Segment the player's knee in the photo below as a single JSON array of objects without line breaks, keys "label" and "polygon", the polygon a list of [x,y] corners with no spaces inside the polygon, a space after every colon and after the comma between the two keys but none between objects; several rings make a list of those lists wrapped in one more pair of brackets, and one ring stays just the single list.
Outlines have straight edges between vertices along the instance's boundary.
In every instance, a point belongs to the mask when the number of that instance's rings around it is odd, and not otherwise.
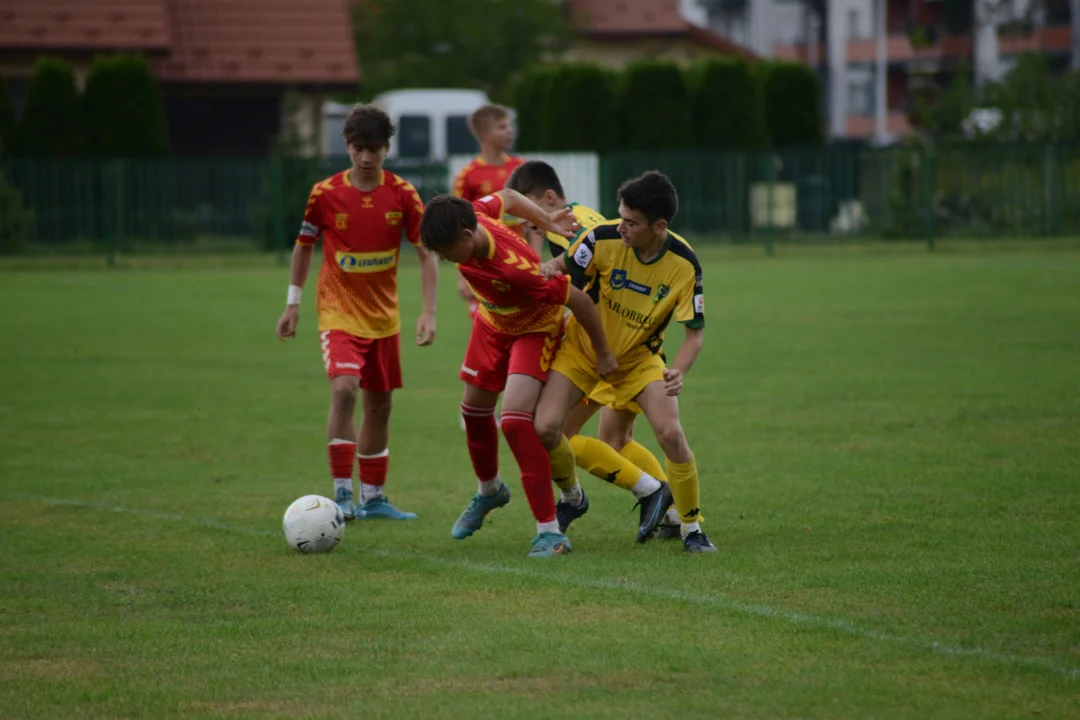
[{"label": "player's knee", "polygon": [[391,393],[365,393],[364,398],[364,411],[366,415],[379,416],[389,416],[393,405]]},{"label": "player's knee", "polygon": [[682,426],[677,422],[673,422],[656,431],[656,435],[657,441],[668,458],[677,459],[689,455],[689,448]]},{"label": "player's knee", "polygon": [[601,426],[598,432],[599,439],[606,444],[613,448],[616,452],[620,452],[631,440],[629,433],[622,432],[621,429],[612,429]]},{"label": "player's knee", "polygon": [[331,394],[331,403],[334,410],[349,413],[356,407],[358,389],[347,384],[335,384],[332,389]]},{"label": "player's knee", "polygon": [[559,445],[560,438],[562,434],[562,428],[558,422],[554,419],[541,416],[537,416],[534,421],[534,427],[541,440],[542,444],[549,450]]}]

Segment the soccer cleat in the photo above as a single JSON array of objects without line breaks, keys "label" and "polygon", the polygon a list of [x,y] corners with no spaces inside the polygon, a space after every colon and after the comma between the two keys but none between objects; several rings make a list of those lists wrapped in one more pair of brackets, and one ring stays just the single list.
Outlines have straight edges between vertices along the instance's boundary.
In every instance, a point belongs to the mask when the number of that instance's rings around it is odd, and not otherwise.
[{"label": "soccer cleat", "polygon": [[571,522],[587,513],[589,508],[589,500],[582,489],[582,498],[580,503],[576,506],[568,502],[562,501],[556,504],[556,510],[560,531],[565,534]]},{"label": "soccer cleat", "polygon": [[699,531],[695,531],[688,534],[683,540],[686,552],[691,553],[705,553],[718,552],[718,550],[711,542],[705,533]]},{"label": "soccer cleat", "polygon": [[567,554],[571,553],[571,546],[569,540],[564,534],[560,533],[545,532],[537,535],[532,541],[532,548],[527,557],[550,557]]},{"label": "soccer cleat", "polygon": [[354,503],[354,495],[351,489],[343,487],[338,487],[335,492],[335,501],[342,513],[345,521],[352,521],[356,516],[356,507]]},{"label": "soccer cleat", "polygon": [[455,523],[452,530],[452,537],[456,539],[463,539],[469,537],[482,527],[485,517],[494,509],[507,505],[510,501],[510,490],[504,482],[495,495],[487,496],[477,493]]},{"label": "soccer cleat", "polygon": [[662,523],[655,537],[660,540],[668,540],[681,539],[681,526],[677,524]]},{"label": "soccer cleat", "polygon": [[661,481],[661,486],[658,490],[643,498],[639,499],[638,505],[641,507],[639,527],[637,535],[637,542],[642,543],[648,541],[656,531],[673,502],[673,497],[669,484]]},{"label": "soccer cleat", "polygon": [[357,507],[356,512],[356,518],[361,520],[376,519],[407,520],[413,520],[418,518],[415,513],[401,511],[397,508],[384,497],[380,496],[372,499]]}]

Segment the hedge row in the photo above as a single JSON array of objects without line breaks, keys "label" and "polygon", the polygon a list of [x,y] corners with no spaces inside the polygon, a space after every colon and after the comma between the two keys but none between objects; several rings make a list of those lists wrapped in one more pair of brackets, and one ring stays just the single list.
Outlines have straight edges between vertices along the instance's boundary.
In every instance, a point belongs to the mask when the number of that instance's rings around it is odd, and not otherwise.
[{"label": "hedge row", "polygon": [[588,151],[602,153],[614,150],[678,150],[682,149],[745,150],[818,146],[824,141],[819,78],[809,67],[796,63],[759,61],[752,66],[743,61],[717,58],[699,62],[684,70],[671,62],[645,61],[631,65],[620,73],[581,63],[537,66],[524,74],[517,84],[512,98],[519,117],[518,148],[523,151]]}]

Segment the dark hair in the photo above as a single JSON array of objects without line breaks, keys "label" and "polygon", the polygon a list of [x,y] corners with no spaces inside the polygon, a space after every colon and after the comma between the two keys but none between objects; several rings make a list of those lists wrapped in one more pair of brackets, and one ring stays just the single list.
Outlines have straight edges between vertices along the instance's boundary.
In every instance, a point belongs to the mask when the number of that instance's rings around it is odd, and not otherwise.
[{"label": "dark hair", "polygon": [[651,225],[661,219],[670,222],[678,212],[678,197],[676,189],[667,176],[657,171],[648,171],[639,177],[625,181],[618,191],[618,197],[629,209],[641,212]]},{"label": "dark hair", "polygon": [[388,114],[376,106],[368,104],[356,104],[350,111],[345,121],[342,134],[347,142],[357,148],[374,150],[386,147],[395,133],[396,129]]},{"label": "dark hair", "polygon": [[515,169],[507,181],[506,187],[525,195],[541,195],[548,190],[552,190],[561,198],[565,197],[563,187],[554,168],[546,162],[531,159]]},{"label": "dark hair", "polygon": [[510,117],[510,111],[504,106],[493,104],[485,104],[475,110],[468,119],[468,126],[472,134],[479,140],[481,135],[486,132],[493,123]]},{"label": "dark hair", "polygon": [[463,232],[467,230],[472,231],[477,228],[478,221],[472,205],[464,199],[446,194],[435,196],[428,204],[421,219],[420,233],[423,245],[431,251],[441,252],[461,238]]}]

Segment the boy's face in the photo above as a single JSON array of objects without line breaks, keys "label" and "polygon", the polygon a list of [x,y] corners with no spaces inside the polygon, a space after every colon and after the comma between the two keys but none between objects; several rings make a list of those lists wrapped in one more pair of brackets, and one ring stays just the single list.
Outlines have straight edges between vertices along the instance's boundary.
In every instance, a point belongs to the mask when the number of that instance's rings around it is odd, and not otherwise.
[{"label": "boy's face", "polygon": [[474,233],[466,230],[460,237],[451,244],[436,253],[441,259],[459,264],[466,262],[472,257],[474,248],[473,245]]},{"label": "boy's face", "polygon": [[507,117],[489,121],[487,129],[481,134],[481,142],[503,152],[510,150],[513,145],[514,137],[513,129],[511,125],[510,119]]},{"label": "boy's face", "polygon": [[389,150],[389,145],[370,147],[362,147],[350,142],[346,145],[353,166],[362,178],[370,180],[377,178],[382,169],[385,158]]},{"label": "boy's face", "polygon": [[648,247],[655,239],[657,235],[666,230],[667,224],[666,220],[661,219],[651,224],[642,212],[630,209],[624,203],[620,202],[619,210],[620,222],[618,226],[618,230],[624,244],[629,247],[637,249]]}]

